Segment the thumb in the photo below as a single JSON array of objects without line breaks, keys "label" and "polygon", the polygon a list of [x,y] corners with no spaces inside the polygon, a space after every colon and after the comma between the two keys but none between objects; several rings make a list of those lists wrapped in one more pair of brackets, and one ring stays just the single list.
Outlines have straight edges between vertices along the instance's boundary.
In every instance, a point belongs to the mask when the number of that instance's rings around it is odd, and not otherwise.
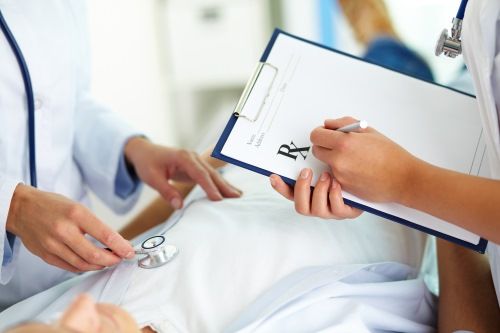
[{"label": "thumb", "polygon": [[352,117],[341,117],[343,118],[333,119],[329,119],[325,120],[324,125],[326,129],[336,130],[337,129],[354,123],[360,121]]}]

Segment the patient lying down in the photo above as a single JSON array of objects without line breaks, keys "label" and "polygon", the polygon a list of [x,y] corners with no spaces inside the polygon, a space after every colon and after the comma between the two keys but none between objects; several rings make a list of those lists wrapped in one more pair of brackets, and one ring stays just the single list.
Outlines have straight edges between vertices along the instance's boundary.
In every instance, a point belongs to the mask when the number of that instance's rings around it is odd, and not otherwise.
[{"label": "patient lying down", "polygon": [[[133,318],[126,311],[115,305],[111,304],[96,304],[89,295],[81,294],[75,299],[57,322],[51,325],[40,323],[30,323],[22,324],[8,331],[11,333],[28,333],[32,332],[61,333],[87,332],[114,333],[118,332],[129,333],[136,333],[140,331],[139,327]],[[148,328],[144,328],[141,332],[155,332]]]},{"label": "patient lying down", "polygon": [[[114,268],[78,277],[74,281],[40,294],[5,311],[0,316],[25,313],[28,318],[18,318],[51,323],[52,332],[138,332],[141,327],[143,332],[235,332],[318,331],[326,329],[338,332],[369,332],[379,330],[417,332],[431,332],[434,318],[432,301],[422,281],[416,278],[423,248],[424,238],[420,233],[367,214],[354,221],[334,222],[297,215],[288,201],[283,200],[270,187],[266,178],[234,167],[225,169],[225,177],[245,192],[242,198],[213,202],[204,199],[202,191],[195,189],[188,199],[184,210],[173,215],[168,223],[178,222],[166,234],[167,242],[178,246],[180,253],[171,263],[152,270],[139,268],[136,261],[124,262]],[[12,328],[9,332],[39,332],[42,324],[33,323]],[[37,311],[26,309],[36,305]],[[42,329],[49,332],[48,325]]]}]

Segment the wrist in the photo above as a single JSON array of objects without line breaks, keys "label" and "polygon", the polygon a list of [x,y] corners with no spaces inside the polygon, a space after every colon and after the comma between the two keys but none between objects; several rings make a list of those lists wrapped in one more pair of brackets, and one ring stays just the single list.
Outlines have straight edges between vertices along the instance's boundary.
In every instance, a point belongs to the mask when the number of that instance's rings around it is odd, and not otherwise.
[{"label": "wrist", "polygon": [[408,164],[406,169],[406,173],[403,180],[400,192],[396,199],[396,202],[407,207],[414,208],[414,201],[418,194],[421,189],[422,185],[427,181],[427,172],[430,165],[423,161],[416,158],[412,158],[412,160]]},{"label": "wrist", "polygon": [[136,136],[129,139],[126,143],[124,149],[124,155],[127,163],[135,167],[137,161],[140,157],[141,153],[144,152],[144,148],[151,144],[145,137],[141,136]]},{"label": "wrist", "polygon": [[18,235],[17,222],[19,219],[19,214],[26,201],[29,200],[30,193],[35,189],[27,185],[22,184],[18,184],[13,194],[10,204],[9,211],[7,217],[6,226],[6,230],[15,235]]}]

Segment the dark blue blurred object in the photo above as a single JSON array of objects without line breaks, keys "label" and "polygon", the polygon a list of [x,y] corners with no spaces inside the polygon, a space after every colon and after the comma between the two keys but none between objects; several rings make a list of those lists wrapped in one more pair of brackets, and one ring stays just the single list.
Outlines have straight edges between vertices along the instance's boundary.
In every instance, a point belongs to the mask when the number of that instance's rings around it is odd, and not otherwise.
[{"label": "dark blue blurred object", "polygon": [[369,61],[408,75],[428,81],[435,81],[431,70],[428,64],[416,53],[394,38],[388,37],[378,37],[369,44],[364,58]]}]

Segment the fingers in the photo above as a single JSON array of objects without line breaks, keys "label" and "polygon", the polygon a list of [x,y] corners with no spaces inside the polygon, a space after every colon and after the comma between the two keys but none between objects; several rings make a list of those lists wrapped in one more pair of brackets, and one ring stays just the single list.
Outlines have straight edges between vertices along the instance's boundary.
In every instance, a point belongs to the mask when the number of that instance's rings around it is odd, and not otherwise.
[{"label": "fingers", "polygon": [[342,127],[349,125],[358,121],[358,120],[352,117],[341,117],[343,118],[333,119],[329,119],[325,120],[324,125],[325,128],[328,129],[335,130]]},{"label": "fingers", "polygon": [[328,196],[329,198],[331,214],[337,218],[355,218],[361,215],[362,211],[358,209],[352,207],[345,204],[342,196],[341,187],[339,183],[333,178],[332,178],[329,192]]},{"label": "fingers", "polygon": [[[107,226],[88,212],[77,212],[78,216],[73,216],[73,220],[80,221],[80,226],[83,232],[88,234],[112,250],[113,252],[120,257],[129,259],[134,257],[134,250],[130,243],[119,234]],[[87,251],[89,251],[88,246],[85,250],[85,255],[88,255]],[[101,255],[105,258],[104,254],[100,252]]]},{"label": "fingers", "polygon": [[340,185],[328,172],[324,172],[320,177],[313,190],[311,192],[311,183],[313,174],[311,169],[303,169],[300,174],[293,189],[289,186],[277,175],[271,175],[270,180],[273,187],[276,191],[286,198],[295,202],[295,208],[298,213],[302,215],[319,217],[327,219],[339,219],[354,218],[360,215],[362,211],[345,204],[342,197],[342,193]]},{"label": "fingers", "polygon": [[157,150],[162,155],[160,159],[152,161],[153,167],[147,168],[148,172],[143,175],[144,181],[157,190],[162,196],[167,201],[176,209],[182,208],[183,204],[183,197],[180,191],[170,183],[170,180],[195,182],[206,192],[208,199],[215,201],[222,200],[224,197],[229,198],[236,198],[241,196],[241,192],[226,181],[220,175],[210,164],[203,160],[195,153],[184,150],[174,150],[161,147]]},{"label": "fingers", "polygon": [[[99,270],[105,267],[101,265],[96,265],[91,263],[84,260],[78,255],[69,247],[63,243],[59,243],[53,242],[55,243],[49,243],[49,247],[47,250],[51,252],[51,254],[57,257],[63,261],[67,263],[81,272],[86,271],[90,271]],[[81,238],[84,238],[82,234]]]},{"label": "fingers", "polygon": [[313,145],[322,147],[332,149],[338,146],[341,141],[349,134],[329,129],[326,129],[322,127],[318,127],[311,132],[310,139]]},{"label": "fingers", "polygon": [[289,200],[293,201],[294,197],[294,191],[292,187],[287,184],[277,175],[274,174],[270,176],[270,182],[272,187],[279,193],[284,197]]},{"label": "fingers", "polygon": [[327,172],[323,172],[318,181],[314,189],[313,194],[311,205],[311,215],[323,218],[332,218],[330,208],[328,194],[330,186],[331,177]]},{"label": "fingers", "polygon": [[215,184],[212,178],[210,173],[197,158],[191,158],[184,161],[181,166],[185,173],[194,181],[201,186],[206,193],[209,199],[214,201],[218,201],[224,199],[218,188]]},{"label": "fingers", "polygon": [[303,215],[310,215],[311,195],[311,190],[312,170],[308,168],[302,170],[296,182],[294,190],[294,194],[295,208],[297,212]]},{"label": "fingers", "polygon": [[120,258],[108,251],[98,247],[93,244],[79,231],[76,231],[65,239],[65,244],[81,259],[86,263],[93,267],[80,268],[77,263],[80,263],[76,260],[75,262],[67,260],[69,263],[83,271],[96,270],[115,265],[120,262]]},{"label": "fingers", "polygon": [[224,179],[214,168],[210,166],[207,162],[200,159],[200,161],[205,168],[209,172],[210,176],[223,197],[228,198],[237,198],[241,196],[242,192],[233,186]]},{"label": "fingers", "polygon": [[158,177],[159,180],[153,186],[160,194],[166,201],[168,201],[173,208],[178,209],[182,208],[183,204],[182,196],[180,192],[172,185],[170,183],[166,178],[162,177]]},{"label": "fingers", "polygon": [[42,258],[44,261],[53,266],[55,266],[67,271],[69,271],[75,273],[80,273],[81,271],[77,268],[69,264],[63,260],[56,256],[52,254],[45,254]]},{"label": "fingers", "polygon": [[[334,119],[329,119],[325,120],[324,124],[324,128],[328,129],[335,130],[348,125],[358,122],[359,120],[356,119],[351,117],[342,117],[344,118]],[[365,128],[361,128],[356,130],[355,132],[360,133],[373,132],[374,130],[373,128],[369,127]]]},{"label": "fingers", "polygon": [[[359,121],[351,117],[346,117],[338,119],[331,119],[325,120],[324,127],[319,127],[315,129],[311,132],[310,139],[313,144],[319,146],[326,148],[333,149],[338,149],[344,147],[346,142],[345,141],[348,136],[348,133],[341,132],[336,130],[342,127],[358,122]],[[373,129],[365,128],[367,129],[359,129],[354,132],[358,133],[363,132],[369,132]]]}]

